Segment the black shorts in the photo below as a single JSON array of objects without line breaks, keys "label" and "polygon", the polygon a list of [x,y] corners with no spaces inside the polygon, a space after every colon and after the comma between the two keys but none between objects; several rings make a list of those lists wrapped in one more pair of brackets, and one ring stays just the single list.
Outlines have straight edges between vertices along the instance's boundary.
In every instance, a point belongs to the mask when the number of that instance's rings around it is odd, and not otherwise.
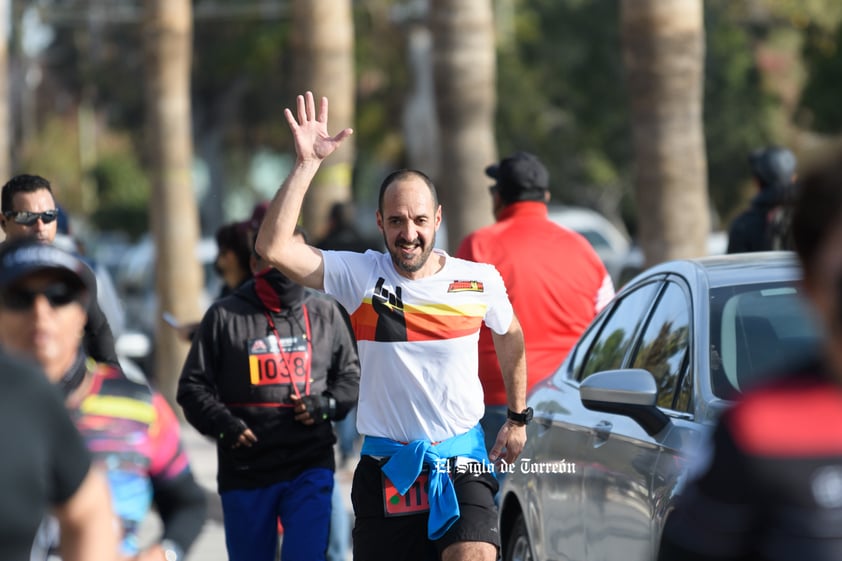
[{"label": "black shorts", "polygon": [[499,548],[498,511],[494,499],[499,485],[493,474],[487,473],[476,475],[469,473],[457,473],[452,476],[460,510],[460,516],[443,537],[435,541],[428,540],[427,534],[428,512],[386,518],[384,511],[383,477],[380,467],[386,462],[363,455],[355,471],[351,494],[355,517],[353,533],[353,557],[355,561],[436,561],[445,547],[458,542],[488,542]]}]

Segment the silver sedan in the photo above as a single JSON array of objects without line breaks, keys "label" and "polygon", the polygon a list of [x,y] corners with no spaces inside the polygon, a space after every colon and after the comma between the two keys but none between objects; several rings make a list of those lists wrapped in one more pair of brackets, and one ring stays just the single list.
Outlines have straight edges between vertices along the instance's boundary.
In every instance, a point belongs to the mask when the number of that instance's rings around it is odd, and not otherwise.
[{"label": "silver sedan", "polygon": [[740,391],[773,375],[774,371],[813,356],[818,340],[815,325],[800,297],[799,267],[791,253],[771,252],[668,262],[647,270],[628,283],[590,325],[558,370],[530,392],[528,403],[534,410],[534,420],[528,427],[528,442],[519,461],[508,468],[500,496],[500,525],[504,560],[647,560],[656,558],[662,528],[689,474],[704,461],[705,440],[716,417]]}]

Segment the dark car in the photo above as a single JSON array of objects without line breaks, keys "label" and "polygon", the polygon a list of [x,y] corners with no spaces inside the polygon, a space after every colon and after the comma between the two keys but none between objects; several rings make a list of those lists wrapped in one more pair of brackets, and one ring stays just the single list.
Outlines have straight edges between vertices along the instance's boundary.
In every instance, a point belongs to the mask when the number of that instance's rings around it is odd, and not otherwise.
[{"label": "dark car", "polygon": [[504,560],[647,560],[657,556],[662,528],[692,468],[704,462],[705,440],[716,417],[741,391],[774,375],[774,371],[806,359],[817,351],[817,325],[800,298],[800,270],[792,253],[769,252],[673,261],[649,269],[629,282],[595,319],[556,372],[532,389],[527,402],[535,410],[524,452],[505,478],[500,499],[500,523]]}]

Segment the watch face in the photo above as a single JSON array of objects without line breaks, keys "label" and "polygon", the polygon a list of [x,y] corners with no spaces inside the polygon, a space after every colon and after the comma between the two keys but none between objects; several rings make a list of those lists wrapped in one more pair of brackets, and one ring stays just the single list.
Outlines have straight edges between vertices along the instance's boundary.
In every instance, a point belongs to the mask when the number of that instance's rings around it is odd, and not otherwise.
[{"label": "watch face", "polygon": [[533,415],[534,413],[533,408],[529,407],[528,406],[524,412],[524,420],[527,425],[533,419]]}]

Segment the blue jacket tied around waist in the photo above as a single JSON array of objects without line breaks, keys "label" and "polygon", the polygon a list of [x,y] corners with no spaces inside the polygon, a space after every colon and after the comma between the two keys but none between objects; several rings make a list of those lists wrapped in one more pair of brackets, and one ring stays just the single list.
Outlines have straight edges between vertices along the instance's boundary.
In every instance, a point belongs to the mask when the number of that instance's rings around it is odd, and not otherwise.
[{"label": "blue jacket tied around waist", "polygon": [[428,537],[432,540],[440,539],[461,515],[453,484],[447,469],[441,469],[441,461],[458,456],[468,457],[478,462],[488,462],[482,429],[478,425],[466,433],[452,437],[435,445],[427,440],[416,440],[405,444],[387,438],[366,436],[360,454],[374,456],[389,457],[382,470],[401,495],[405,494],[420,475],[425,463],[429,468],[429,487],[428,492],[430,507],[428,522]]}]

